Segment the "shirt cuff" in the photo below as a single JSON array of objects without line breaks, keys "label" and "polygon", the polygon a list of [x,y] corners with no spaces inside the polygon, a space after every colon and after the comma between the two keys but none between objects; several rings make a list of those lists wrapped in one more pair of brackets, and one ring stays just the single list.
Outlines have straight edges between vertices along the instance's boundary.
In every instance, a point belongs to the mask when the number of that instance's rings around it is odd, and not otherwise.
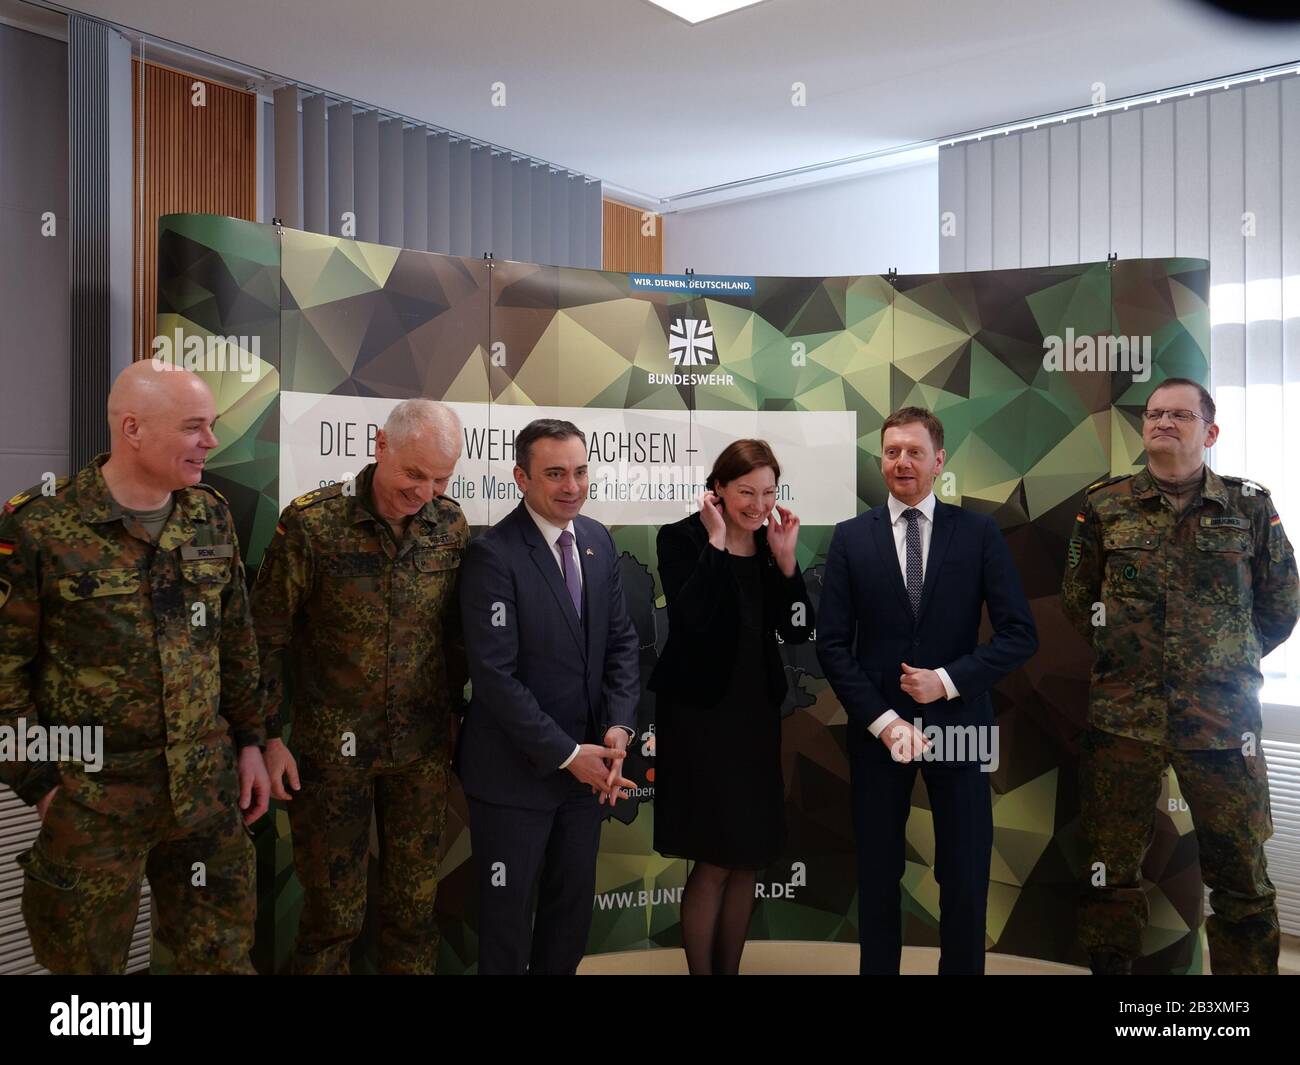
[{"label": "shirt cuff", "polygon": [[945,669],[941,667],[935,670],[941,681],[945,689],[947,699],[951,700],[959,697],[959,693]]},{"label": "shirt cuff", "polygon": [[571,754],[562,762],[558,768],[562,770],[567,769],[570,764],[579,753],[581,746],[576,744]]},{"label": "shirt cuff", "polygon": [[882,731],[900,717],[894,710],[891,709],[882,714],[868,725],[868,729],[873,737],[879,738]]}]

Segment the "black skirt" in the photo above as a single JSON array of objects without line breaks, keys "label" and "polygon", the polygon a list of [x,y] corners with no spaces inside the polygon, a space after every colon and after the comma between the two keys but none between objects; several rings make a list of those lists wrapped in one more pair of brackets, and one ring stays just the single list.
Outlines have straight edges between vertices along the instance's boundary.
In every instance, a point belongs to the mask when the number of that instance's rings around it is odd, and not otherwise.
[{"label": "black skirt", "polygon": [[742,596],[737,652],[725,698],[713,706],[700,706],[678,696],[659,696],[656,707],[654,847],[664,857],[686,858],[730,868],[762,870],[781,856],[786,840],[784,784],[781,767],[781,707],[771,705],[763,659],[761,571],[758,556],[728,556]]}]

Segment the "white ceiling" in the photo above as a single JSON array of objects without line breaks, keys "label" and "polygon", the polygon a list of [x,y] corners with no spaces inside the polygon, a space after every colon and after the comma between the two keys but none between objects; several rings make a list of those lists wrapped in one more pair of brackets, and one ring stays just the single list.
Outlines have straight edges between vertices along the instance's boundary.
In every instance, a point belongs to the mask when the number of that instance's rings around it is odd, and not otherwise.
[{"label": "white ceiling", "polygon": [[[655,198],[1085,105],[1098,81],[1111,99],[1300,59],[1300,22],[1283,29],[1231,20],[1192,0],[772,0],[694,27],[641,0],[163,0],[65,0],[70,8],[530,154]],[[792,82],[806,83],[807,106],[791,106]],[[506,86],[506,107],[491,106],[494,81]]]}]

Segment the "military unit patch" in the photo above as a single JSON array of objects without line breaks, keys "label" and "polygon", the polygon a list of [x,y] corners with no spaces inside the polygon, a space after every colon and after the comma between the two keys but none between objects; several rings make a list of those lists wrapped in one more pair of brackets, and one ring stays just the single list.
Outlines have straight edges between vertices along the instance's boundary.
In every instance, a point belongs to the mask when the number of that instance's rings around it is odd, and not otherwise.
[{"label": "military unit patch", "polygon": [[1081,540],[1076,537],[1070,539],[1068,547],[1068,560],[1070,568],[1075,568],[1080,564],[1081,558]]},{"label": "military unit patch", "polygon": [[12,496],[5,504],[3,509],[5,513],[12,513],[33,497],[29,492],[24,491]]}]

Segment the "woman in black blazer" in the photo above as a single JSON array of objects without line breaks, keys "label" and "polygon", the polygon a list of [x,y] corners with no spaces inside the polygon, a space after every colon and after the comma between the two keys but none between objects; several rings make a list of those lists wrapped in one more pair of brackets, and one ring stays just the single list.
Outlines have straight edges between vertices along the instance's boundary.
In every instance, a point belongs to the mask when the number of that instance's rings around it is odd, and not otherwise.
[{"label": "woman in black blazer", "polygon": [[777,641],[807,642],[814,628],[813,612],[795,554],[800,519],[775,503],[780,467],[767,442],[739,440],[726,448],[715,462],[697,513],[660,529],[657,540],[660,575],[669,617],[669,637],[648,686],[657,696],[656,733],[655,848],[663,855],[694,860],[681,903],[683,938],[691,974],[737,973],[754,903],[756,874],[780,857],[785,841],[784,788],[781,766],[781,707],[788,689]]}]

